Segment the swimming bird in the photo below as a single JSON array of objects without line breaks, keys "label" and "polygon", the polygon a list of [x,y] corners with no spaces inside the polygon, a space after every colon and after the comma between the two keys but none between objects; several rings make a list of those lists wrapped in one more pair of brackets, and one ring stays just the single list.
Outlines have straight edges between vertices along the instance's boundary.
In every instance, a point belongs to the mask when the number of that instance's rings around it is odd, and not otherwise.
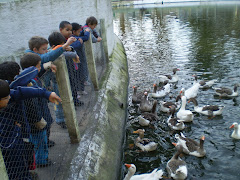
[{"label": "swimming bird", "polygon": [[181,95],[179,95],[176,97],[176,101],[174,102],[164,101],[160,101],[160,111],[168,113],[170,110],[170,106],[175,106],[176,110],[178,110],[181,106],[181,102],[179,100],[181,99]]},{"label": "swimming bird", "polygon": [[157,180],[162,179],[163,171],[161,170],[156,169],[158,168],[154,169],[151,173],[140,174],[138,175],[134,175],[136,171],[136,166],[133,164],[126,164],[124,165],[128,168],[128,172],[123,180]]},{"label": "swimming bird", "polygon": [[132,97],[132,103],[135,104],[139,104],[141,101],[142,96],[143,98],[144,92],[141,92],[137,93],[137,87],[135,86],[133,86],[134,91]]},{"label": "swimming bird", "polygon": [[179,157],[179,156],[182,152],[182,147],[180,147],[170,160],[167,163],[167,164],[166,168],[169,176],[176,180],[183,180],[187,178],[187,172],[188,174],[187,166],[186,162]]},{"label": "swimming bird", "polygon": [[179,78],[176,72],[181,70],[177,68],[174,68],[173,71],[173,75],[160,75],[159,78],[159,82],[162,83],[167,80],[170,82],[168,83],[174,83],[178,82]]},{"label": "swimming bird", "polygon": [[151,112],[152,110],[152,106],[153,106],[150,101],[149,101],[147,97],[148,95],[148,93],[146,92],[144,92],[144,95],[141,100],[139,108],[141,112]]},{"label": "swimming bird", "polygon": [[158,91],[158,88],[156,84],[153,85],[154,88],[153,93],[149,93],[149,97],[157,98],[161,98],[166,96],[166,95],[170,93],[171,87],[169,83],[167,82],[169,81],[165,81],[165,83],[163,87],[161,87]]},{"label": "swimming bird", "polygon": [[158,121],[159,119],[159,117],[158,117],[156,109],[157,109],[157,103],[156,99],[153,103],[152,110],[151,112],[145,112],[140,115],[139,117],[138,115],[139,124],[142,126],[147,126],[151,123],[150,122]]},{"label": "swimming bird", "polygon": [[233,90],[229,88],[223,87],[218,88],[214,88],[215,92],[215,94],[221,97],[234,97],[238,96],[239,92],[238,94],[238,90],[239,84],[235,84],[234,87],[234,89]]},{"label": "swimming bird", "polygon": [[191,122],[193,121],[193,117],[194,117],[192,112],[189,110],[187,110],[185,109],[187,100],[186,96],[182,96],[181,98],[182,102],[181,107],[177,113],[177,117],[181,120],[183,120],[185,122]]},{"label": "swimming bird", "polygon": [[187,97],[187,99],[192,98],[198,97],[197,96],[200,85],[199,83],[195,83],[194,85],[186,90],[184,89],[186,88],[182,88],[180,92],[180,94],[181,94]]},{"label": "swimming bird", "polygon": [[171,113],[168,119],[167,118],[167,123],[169,127],[173,130],[183,130],[185,127],[185,123],[184,125],[183,121],[176,117],[174,117],[175,111],[176,110],[175,106],[170,106],[170,113]]},{"label": "swimming bird", "polygon": [[151,140],[147,138],[144,138],[144,134],[145,130],[143,129],[138,129],[137,131],[133,131],[133,133],[135,133],[139,134],[139,138],[138,136],[135,141],[135,145],[141,149],[143,151],[147,151],[147,152],[156,150],[157,146],[157,143],[149,141]]},{"label": "swimming bird", "polygon": [[212,87],[213,85],[217,80],[215,79],[208,81],[202,80],[198,82],[196,81],[198,80],[197,75],[193,75],[195,78],[195,83],[199,83],[200,84],[199,88],[203,89],[207,89]]},{"label": "swimming bird", "polygon": [[221,115],[224,107],[223,105],[206,105],[202,107],[199,107],[198,104],[197,100],[194,98],[190,98],[188,101],[188,103],[193,102],[194,104],[194,110],[198,113],[209,116],[212,116]]},{"label": "swimming bird", "polygon": [[234,128],[233,133],[232,131],[231,137],[235,139],[240,139],[240,131],[239,124],[236,122],[235,122],[228,128]]},{"label": "swimming bird", "polygon": [[175,135],[176,140],[177,138],[177,143],[173,143],[173,145],[175,145],[177,149],[181,146],[183,147],[183,152],[186,154],[192,155],[198,157],[204,157],[206,154],[206,152],[203,146],[205,138],[206,137],[202,136],[199,143],[192,139],[188,138],[185,137],[181,131],[181,136],[178,134]]}]

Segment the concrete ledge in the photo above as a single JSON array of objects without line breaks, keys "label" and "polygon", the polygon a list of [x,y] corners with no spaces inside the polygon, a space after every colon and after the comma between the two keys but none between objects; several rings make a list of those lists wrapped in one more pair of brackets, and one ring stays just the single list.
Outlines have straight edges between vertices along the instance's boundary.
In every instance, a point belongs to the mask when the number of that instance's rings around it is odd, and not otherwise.
[{"label": "concrete ledge", "polygon": [[78,179],[85,180],[89,179],[94,180],[113,180],[118,179],[120,171],[123,147],[123,140],[125,132],[125,126],[128,91],[128,69],[127,60],[124,48],[119,39],[115,35],[115,45],[111,58],[110,56],[108,67],[100,83],[100,88],[97,94],[95,104],[90,112],[88,121],[88,128],[85,130],[75,154],[71,163],[67,178],[65,179]]}]

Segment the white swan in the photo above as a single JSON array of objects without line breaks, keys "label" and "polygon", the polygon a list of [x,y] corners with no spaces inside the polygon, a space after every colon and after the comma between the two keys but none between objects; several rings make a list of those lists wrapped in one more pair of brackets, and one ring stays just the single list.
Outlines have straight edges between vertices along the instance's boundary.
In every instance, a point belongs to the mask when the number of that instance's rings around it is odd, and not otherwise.
[{"label": "white swan", "polygon": [[167,123],[169,127],[173,130],[183,130],[185,127],[185,123],[184,125],[183,121],[176,117],[174,117],[175,111],[176,110],[175,106],[170,106],[170,112],[171,114],[167,120]]},{"label": "white swan", "polygon": [[179,70],[181,69],[175,68],[173,70],[173,75],[160,75],[159,78],[159,82],[162,83],[167,80],[170,82],[168,83],[174,83],[178,82],[179,78],[177,74],[176,73],[177,71],[181,71]]},{"label": "white swan", "polygon": [[187,100],[186,96],[183,96],[181,97],[182,103],[181,107],[177,113],[177,117],[185,122],[191,122],[193,121],[193,117],[194,117],[192,112],[189,110],[187,110],[185,109]]},{"label": "white swan", "polygon": [[233,133],[232,131],[231,137],[235,139],[240,139],[240,131],[239,124],[235,122],[228,128],[234,128]]},{"label": "white swan", "polygon": [[183,134],[182,132],[181,135],[181,136],[177,134],[175,136],[176,140],[177,138],[177,143],[171,143],[176,146],[177,150],[181,145],[183,148],[183,152],[186,154],[192,155],[198,157],[204,157],[206,154],[206,152],[203,146],[205,138],[206,137],[202,136],[199,143],[194,140],[190,139],[191,138],[186,138]]},{"label": "white swan", "polygon": [[215,92],[215,94],[221,97],[234,97],[238,96],[239,92],[238,94],[238,90],[239,84],[235,84],[234,87],[234,89],[233,90],[229,88],[223,87],[218,88],[214,88]]},{"label": "white swan", "polygon": [[202,107],[199,107],[198,104],[197,100],[194,98],[190,98],[188,101],[188,103],[193,102],[194,104],[194,111],[196,111],[196,112],[204,115],[211,116],[221,115],[224,107],[223,105],[206,105]]},{"label": "white swan", "polygon": [[154,169],[151,173],[140,174],[138,175],[134,175],[136,171],[136,166],[133,164],[126,164],[124,165],[128,168],[128,172],[125,177],[124,180],[157,180],[162,179],[163,171],[161,170],[156,169],[158,168]]},{"label": "white swan", "polygon": [[186,162],[182,160],[179,156],[182,152],[182,147],[180,147],[173,157],[167,162],[167,164],[166,168],[169,176],[176,180],[183,180],[187,178],[187,172],[188,174]]},{"label": "white swan", "polygon": [[144,134],[145,130],[143,129],[138,129],[137,131],[133,131],[133,133],[135,133],[139,134],[139,138],[138,136],[135,141],[135,145],[141,149],[143,151],[147,151],[147,152],[156,150],[157,146],[157,143],[149,141],[151,140],[147,138],[144,138]]}]

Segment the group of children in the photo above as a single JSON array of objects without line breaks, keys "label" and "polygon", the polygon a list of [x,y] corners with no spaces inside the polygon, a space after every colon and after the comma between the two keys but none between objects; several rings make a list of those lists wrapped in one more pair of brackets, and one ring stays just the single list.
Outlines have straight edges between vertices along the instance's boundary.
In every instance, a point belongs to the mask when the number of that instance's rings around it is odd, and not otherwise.
[{"label": "group of children", "polygon": [[[53,62],[61,55],[64,54],[68,70],[73,99],[75,106],[80,106],[85,103],[80,100],[80,95],[86,95],[85,86],[89,85],[88,78],[88,70],[84,46],[84,42],[88,40],[91,33],[93,44],[102,40],[95,29],[98,23],[96,18],[92,16],[86,19],[86,23],[83,27],[77,23],[70,23],[67,21],[62,21],[59,26],[59,32],[54,32],[49,35],[48,40],[39,36],[32,37],[29,41],[29,48],[22,57],[19,64],[15,62],[4,62],[0,64],[0,147],[3,157],[6,169],[10,180],[18,180],[22,179],[31,180],[32,178],[28,170],[33,170],[37,167],[45,167],[53,164],[48,157],[48,149],[56,144],[54,141],[49,140],[51,124],[54,122],[47,104],[49,101],[56,104],[55,115],[56,113],[56,123],[63,128],[66,128],[63,111],[57,83],[55,73],[57,69]],[[53,92],[47,91],[49,86]],[[22,70],[20,73],[20,66]]]}]

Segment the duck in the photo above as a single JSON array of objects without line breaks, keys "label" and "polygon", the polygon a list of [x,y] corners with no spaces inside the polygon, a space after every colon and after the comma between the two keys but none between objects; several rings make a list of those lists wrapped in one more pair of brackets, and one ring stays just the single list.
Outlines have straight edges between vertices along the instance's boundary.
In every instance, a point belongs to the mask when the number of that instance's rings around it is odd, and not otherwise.
[{"label": "duck", "polygon": [[148,99],[148,93],[146,92],[144,92],[144,96],[142,98],[140,103],[139,108],[141,112],[151,112],[152,110],[153,105],[151,103]]},{"label": "duck", "polygon": [[133,92],[132,99],[132,103],[135,104],[139,104],[141,101],[142,96],[143,98],[144,92],[141,92],[137,93],[137,87],[135,86],[133,86],[134,91]]},{"label": "duck", "polygon": [[160,169],[159,171],[157,168],[155,169],[150,173],[146,173],[142,174],[134,175],[136,171],[136,166],[133,164],[126,164],[124,165],[128,168],[128,172],[123,180],[157,180],[162,179],[163,171]]},{"label": "duck", "polygon": [[167,118],[167,123],[169,127],[173,130],[183,130],[185,127],[185,123],[184,125],[183,121],[176,117],[174,117],[175,112],[176,110],[175,106],[170,106],[170,113],[171,113],[168,119]]},{"label": "duck", "polygon": [[185,161],[180,158],[180,154],[182,153],[182,147],[180,147],[170,160],[167,163],[167,164],[166,168],[169,176],[176,180],[183,180],[187,178],[188,171],[187,169],[187,165]]},{"label": "duck", "polygon": [[173,143],[177,149],[181,146],[182,146],[183,150],[184,153],[190,155],[198,157],[204,157],[206,154],[206,152],[203,146],[204,144],[205,137],[203,135],[200,139],[200,141],[199,143],[192,139],[188,138],[185,137],[181,131],[181,136],[178,134],[175,135],[176,140],[177,138],[177,143]]},{"label": "duck", "polygon": [[157,143],[149,141],[151,140],[147,138],[144,138],[144,136],[145,130],[143,129],[138,129],[137,131],[133,131],[133,133],[135,133],[139,134],[139,138],[138,136],[135,141],[135,145],[141,149],[142,151],[147,152],[153,151],[156,150],[157,146]]},{"label": "duck", "polygon": [[175,102],[165,101],[160,101],[160,111],[167,113],[170,112],[170,106],[175,106],[176,110],[178,110],[181,106],[181,102],[179,100],[181,99],[181,95],[179,95],[176,97],[176,101]]},{"label": "duck", "polygon": [[180,92],[180,94],[181,94],[187,97],[187,99],[192,98],[198,97],[197,96],[200,85],[199,83],[195,83],[194,85],[186,90],[184,89],[186,88],[182,88]]},{"label": "duck", "polygon": [[158,117],[156,109],[157,109],[157,102],[156,99],[153,103],[152,110],[151,112],[145,112],[139,116],[138,115],[139,124],[142,126],[147,126],[151,123],[150,122],[158,121],[159,119],[159,117]]},{"label": "duck", "polygon": [[184,121],[185,122],[191,122],[193,121],[193,117],[194,117],[192,112],[189,110],[187,110],[185,109],[187,100],[186,96],[181,96],[181,100],[182,102],[181,107],[177,113],[177,118],[178,118]]},{"label": "duck", "polygon": [[158,91],[158,88],[156,84],[153,85],[154,88],[153,93],[149,93],[149,97],[157,98],[161,98],[166,96],[166,95],[170,93],[171,87],[169,83],[167,82],[169,81],[165,81],[164,84],[164,86],[160,89]]},{"label": "duck", "polygon": [[223,87],[218,88],[214,88],[215,92],[215,94],[221,97],[234,97],[238,96],[239,92],[238,94],[238,90],[239,84],[235,84],[234,87],[234,89],[233,90],[229,88]]},{"label": "duck", "polygon": [[168,83],[174,83],[178,82],[179,78],[176,72],[181,70],[177,68],[173,68],[173,75],[160,75],[159,78],[159,82],[162,83],[167,80],[170,82]]},{"label": "duck", "polygon": [[217,80],[215,79],[208,81],[202,80],[198,82],[197,82],[198,78],[197,75],[193,75],[194,78],[195,76],[195,83],[198,83],[200,84],[199,88],[202,89],[207,89],[212,87],[213,85]]},{"label": "duck", "polygon": [[194,104],[194,111],[196,111],[196,112],[204,115],[211,116],[221,115],[223,111],[224,107],[223,105],[206,105],[202,107],[199,107],[198,104],[197,100],[194,98],[190,98],[188,101],[188,103],[193,102]]},{"label": "duck", "polygon": [[232,131],[231,137],[235,139],[240,139],[240,131],[239,124],[236,122],[235,122],[228,128],[234,128],[233,133]]}]

